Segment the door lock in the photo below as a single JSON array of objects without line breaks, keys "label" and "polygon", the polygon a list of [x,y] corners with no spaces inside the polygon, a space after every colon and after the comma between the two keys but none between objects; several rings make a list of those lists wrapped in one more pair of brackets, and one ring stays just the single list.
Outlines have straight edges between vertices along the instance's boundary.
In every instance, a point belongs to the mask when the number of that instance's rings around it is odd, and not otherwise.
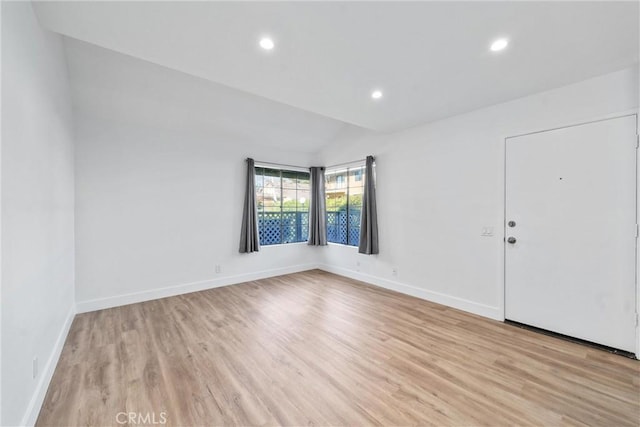
[{"label": "door lock", "polygon": [[516,222],[514,221],[509,221],[508,224],[508,226],[512,228],[516,226]]},{"label": "door lock", "polygon": [[515,244],[517,240],[516,239],[515,237],[511,236],[509,238],[508,236],[507,242],[511,244]]}]

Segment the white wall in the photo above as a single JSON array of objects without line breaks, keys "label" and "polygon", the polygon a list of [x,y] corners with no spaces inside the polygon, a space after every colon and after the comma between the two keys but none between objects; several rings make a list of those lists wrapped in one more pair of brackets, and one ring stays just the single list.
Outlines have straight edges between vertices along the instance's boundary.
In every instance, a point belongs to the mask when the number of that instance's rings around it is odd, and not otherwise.
[{"label": "white wall", "polygon": [[[561,88],[461,115],[397,133],[377,134],[351,129],[318,154],[323,163],[328,165],[363,158],[369,153],[377,157],[377,189],[379,216],[380,254],[376,256],[358,255],[357,249],[333,244],[323,254],[326,269],[497,319],[503,319],[503,247],[504,137],[591,120],[620,112],[627,112],[638,108],[638,68],[624,70]],[[494,237],[481,237],[481,231],[486,226],[494,228]],[[394,267],[398,269],[397,277],[391,274]],[[384,102],[394,102],[390,95]]]},{"label": "white wall", "polygon": [[[34,422],[74,312],[74,222],[72,116],[66,65],[61,37],[40,29],[33,13],[31,2],[2,2],[2,165],[1,169],[2,223],[2,338],[2,425],[15,425]],[[32,360],[36,356],[39,361],[39,375],[32,379]]]},{"label": "white wall", "polygon": [[[66,38],[65,43],[72,85],[71,89],[75,112],[76,139],[76,297],[80,312],[239,282],[309,268],[316,265],[318,249],[302,244],[263,247],[259,253],[242,254],[238,252],[246,169],[245,158],[304,166],[308,166],[318,142],[332,139],[346,124],[88,44]],[[215,265],[221,265],[221,272],[216,274]]]},{"label": "white wall", "polygon": [[[298,165],[309,165],[309,154],[272,149],[258,144],[245,144],[226,133],[192,133],[186,130],[172,130],[96,117],[76,112],[76,151],[76,294],[80,311],[89,310],[233,283],[310,268],[315,265],[318,249],[302,244],[263,247],[259,253],[241,255],[238,251],[246,168],[244,160],[248,155],[256,159]],[[221,273],[215,273],[215,264],[221,265]]]}]

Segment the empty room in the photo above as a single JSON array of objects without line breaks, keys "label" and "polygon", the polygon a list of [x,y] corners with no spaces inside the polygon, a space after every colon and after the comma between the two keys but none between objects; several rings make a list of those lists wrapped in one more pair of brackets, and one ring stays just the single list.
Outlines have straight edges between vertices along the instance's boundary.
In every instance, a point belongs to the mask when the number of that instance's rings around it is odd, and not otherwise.
[{"label": "empty room", "polygon": [[640,426],[639,227],[638,200],[640,1],[9,1],[1,0],[0,289],[0,426]]}]

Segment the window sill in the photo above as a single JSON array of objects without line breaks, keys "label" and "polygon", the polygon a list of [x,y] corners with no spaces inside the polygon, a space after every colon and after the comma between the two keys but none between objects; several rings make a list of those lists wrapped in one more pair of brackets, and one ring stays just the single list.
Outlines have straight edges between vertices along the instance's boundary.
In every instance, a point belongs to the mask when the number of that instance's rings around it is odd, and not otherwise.
[{"label": "window sill", "polygon": [[[299,245],[307,245],[307,242],[294,242],[292,243],[275,244],[269,245],[261,245],[260,248],[262,249],[264,248],[283,247]],[[334,246],[338,247],[351,248],[355,250],[357,250],[359,246],[355,246],[338,243],[331,242],[327,242],[327,246]]]},{"label": "window sill", "polygon": [[328,245],[331,246],[335,246],[348,248],[352,248],[357,250],[358,248],[358,246],[355,246],[338,243],[330,242],[328,242]]},{"label": "window sill", "polygon": [[263,248],[282,247],[292,246],[299,245],[307,245],[307,244],[306,240],[305,242],[301,242],[283,243],[279,244],[263,245],[260,246],[261,250]]}]

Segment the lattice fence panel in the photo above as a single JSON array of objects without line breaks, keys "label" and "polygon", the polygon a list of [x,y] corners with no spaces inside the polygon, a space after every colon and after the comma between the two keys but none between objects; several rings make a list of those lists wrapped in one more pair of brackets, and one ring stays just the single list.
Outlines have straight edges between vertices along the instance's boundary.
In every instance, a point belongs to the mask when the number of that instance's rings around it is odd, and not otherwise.
[{"label": "lattice fence panel", "polygon": [[269,212],[258,213],[258,220],[260,244],[263,245],[272,245],[281,243],[281,214],[278,212],[269,213]]},{"label": "lattice fence panel", "polygon": [[282,213],[282,243],[289,243],[296,242],[296,212],[289,213]]},{"label": "lattice fence panel", "polygon": [[332,212],[327,212],[327,240],[334,243],[347,244],[347,215],[345,211],[334,211]]},{"label": "lattice fence panel", "polygon": [[337,231],[338,229],[338,242],[336,243],[346,244],[348,243],[347,236],[347,216],[346,212],[340,212],[340,214],[338,218]]},{"label": "lattice fence panel", "polygon": [[309,235],[309,214],[306,212],[299,212],[300,236],[300,241],[308,241]]},{"label": "lattice fence panel", "polygon": [[349,227],[348,244],[354,246],[358,246],[359,244],[360,227],[361,211],[359,210],[351,210],[349,213]]},{"label": "lattice fence panel", "polygon": [[261,245],[269,245],[285,243],[301,242],[308,241],[309,215],[307,212],[264,212],[258,214],[259,220],[259,236]]}]

